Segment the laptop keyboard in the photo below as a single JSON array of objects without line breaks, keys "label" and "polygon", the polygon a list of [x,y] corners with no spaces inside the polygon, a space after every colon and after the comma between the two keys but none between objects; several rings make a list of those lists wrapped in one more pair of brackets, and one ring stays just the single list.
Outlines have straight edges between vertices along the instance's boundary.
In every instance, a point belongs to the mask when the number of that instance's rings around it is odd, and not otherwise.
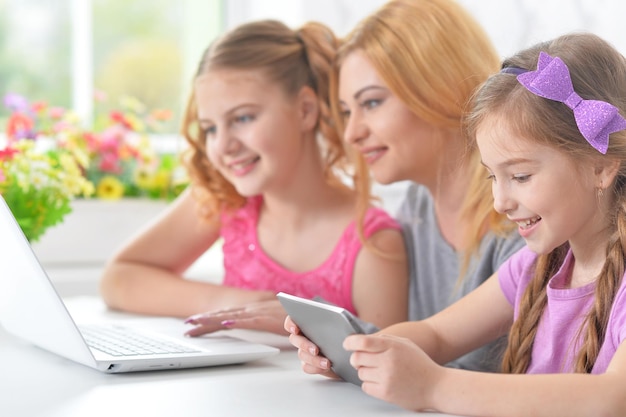
[{"label": "laptop keyboard", "polygon": [[200,352],[200,350],[162,338],[139,333],[135,330],[117,327],[81,326],[80,330],[86,342],[90,347],[104,352],[113,356],[132,356],[145,355]]}]

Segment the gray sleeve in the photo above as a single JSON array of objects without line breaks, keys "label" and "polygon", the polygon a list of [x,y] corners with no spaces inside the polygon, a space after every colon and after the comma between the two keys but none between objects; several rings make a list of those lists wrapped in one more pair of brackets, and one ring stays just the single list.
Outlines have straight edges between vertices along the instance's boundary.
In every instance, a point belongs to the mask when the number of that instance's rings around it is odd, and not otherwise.
[{"label": "gray sleeve", "polygon": [[515,253],[525,246],[525,241],[516,230],[512,230],[506,237],[497,239],[497,248],[492,258],[493,264],[493,270],[497,271],[502,264]]}]

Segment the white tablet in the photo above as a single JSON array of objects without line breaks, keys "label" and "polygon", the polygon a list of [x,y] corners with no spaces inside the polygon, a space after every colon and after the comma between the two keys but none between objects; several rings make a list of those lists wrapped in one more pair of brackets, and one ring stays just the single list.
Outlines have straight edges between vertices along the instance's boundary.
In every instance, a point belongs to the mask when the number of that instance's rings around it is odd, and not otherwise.
[{"label": "white tablet", "polygon": [[319,347],[321,354],[330,360],[332,369],[336,374],[345,380],[361,386],[357,371],[350,365],[349,360],[351,352],[345,350],[342,345],[345,338],[350,335],[364,333],[353,314],[343,308],[333,305],[298,297],[280,292],[277,296],[282,305],[304,335]]}]

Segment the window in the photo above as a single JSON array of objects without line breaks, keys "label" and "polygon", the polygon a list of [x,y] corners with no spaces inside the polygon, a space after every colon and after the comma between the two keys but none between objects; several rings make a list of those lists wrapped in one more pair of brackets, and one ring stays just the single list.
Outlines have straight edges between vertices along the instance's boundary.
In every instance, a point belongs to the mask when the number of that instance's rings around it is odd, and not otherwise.
[{"label": "window", "polygon": [[[102,99],[104,93],[106,100],[100,104],[104,109],[117,106],[121,96],[130,95],[141,101],[150,109],[165,108],[172,110],[174,116],[167,130],[176,133],[189,88],[192,75],[202,52],[214,37],[223,30],[222,0],[185,0],[176,2],[162,0],[0,0],[0,80],[0,92],[2,96],[10,92],[23,95],[32,100],[42,100],[52,105],[71,107],[87,121],[91,118],[95,94]],[[3,106],[0,110],[0,121],[3,126],[8,112]]]}]

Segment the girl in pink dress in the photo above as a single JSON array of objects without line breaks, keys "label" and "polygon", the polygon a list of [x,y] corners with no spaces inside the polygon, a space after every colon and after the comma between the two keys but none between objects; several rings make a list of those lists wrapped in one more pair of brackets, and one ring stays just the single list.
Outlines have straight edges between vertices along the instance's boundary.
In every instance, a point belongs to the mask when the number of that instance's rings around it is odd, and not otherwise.
[{"label": "girl in pink dress", "polygon": [[[189,149],[185,159],[193,184],[160,217],[123,246],[107,266],[102,279],[102,294],[109,307],[141,313],[188,317],[190,337],[225,328],[250,328],[282,333],[285,313],[274,295],[281,291],[308,298],[319,297],[346,308],[367,321],[383,326],[407,319],[408,274],[404,243],[399,225],[382,210],[369,206],[363,215],[357,208],[356,192],[348,185],[352,179],[342,141],[330,115],[328,76],[338,43],[331,31],[322,24],[310,23],[295,31],[276,21],[261,21],[241,25],[213,42],[203,56],[195,76],[183,126]],[[184,271],[217,241],[223,242],[225,277],[217,283],[184,279]]]}]

